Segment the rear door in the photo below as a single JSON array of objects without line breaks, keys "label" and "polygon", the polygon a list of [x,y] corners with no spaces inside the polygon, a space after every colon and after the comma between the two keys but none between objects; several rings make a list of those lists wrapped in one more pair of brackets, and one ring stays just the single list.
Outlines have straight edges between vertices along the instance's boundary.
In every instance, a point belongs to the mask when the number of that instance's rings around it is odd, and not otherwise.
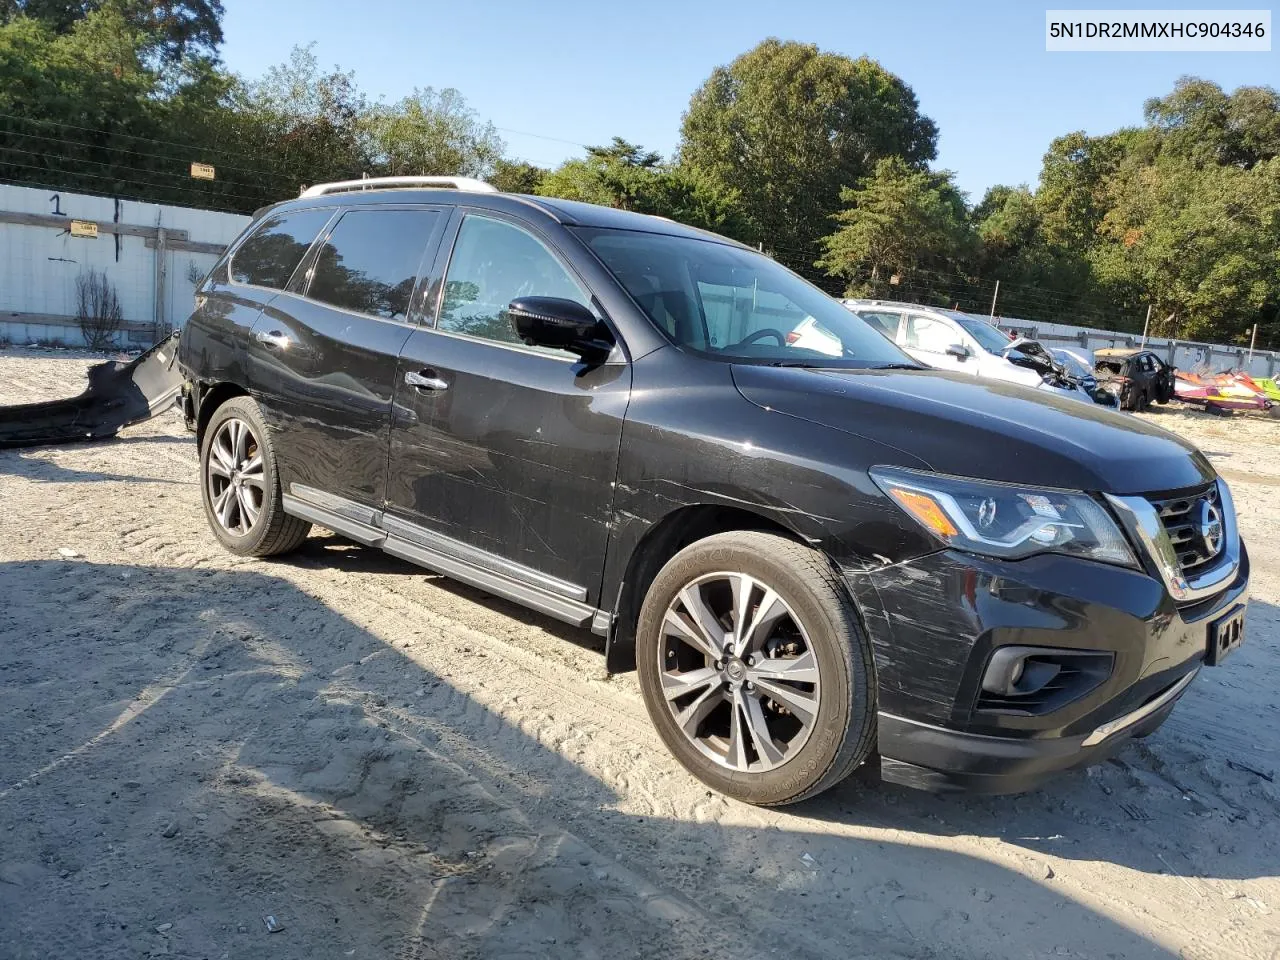
[{"label": "rear door", "polygon": [[520,296],[564,297],[591,306],[591,294],[563,257],[530,225],[505,215],[475,211],[462,217],[445,272],[435,328],[415,330],[402,351],[391,437],[385,524],[389,532],[572,600],[596,604],[606,547],[623,418],[630,389],[630,368],[619,348],[609,362],[588,365],[568,352],[521,344],[504,312],[509,302]]},{"label": "rear door", "polygon": [[250,336],[251,380],[272,431],[283,492],[350,513],[334,496],[372,510],[384,495],[387,441],[398,354],[413,329],[409,320],[420,267],[439,242],[447,216],[439,207],[379,204],[344,208],[331,222],[297,277],[263,312]]}]

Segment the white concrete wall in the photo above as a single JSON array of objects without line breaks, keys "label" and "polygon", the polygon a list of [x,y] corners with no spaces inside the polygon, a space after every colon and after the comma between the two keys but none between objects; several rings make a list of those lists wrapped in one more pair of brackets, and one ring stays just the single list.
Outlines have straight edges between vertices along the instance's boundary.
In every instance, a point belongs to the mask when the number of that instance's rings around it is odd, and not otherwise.
[{"label": "white concrete wall", "polygon": [[[79,239],[55,227],[0,222],[0,337],[15,343],[61,340],[69,344],[80,343],[80,331],[74,326],[25,322],[5,314],[48,314],[69,317],[76,315],[76,277],[91,268],[103,272],[114,285],[127,323],[147,326],[119,339],[120,345],[150,343],[150,328],[155,319],[156,249],[148,248],[146,237],[112,235],[100,231],[97,239]],[[237,236],[250,219],[241,215],[80,194],[59,193],[55,204],[53,191],[0,184],[0,211],[51,215],[60,211],[67,218],[187,231],[189,241],[226,245]],[[166,271],[163,320],[171,326],[180,326],[191,312],[194,288],[189,275],[193,271],[203,277],[217,260],[217,254],[170,249],[165,253]]]}]

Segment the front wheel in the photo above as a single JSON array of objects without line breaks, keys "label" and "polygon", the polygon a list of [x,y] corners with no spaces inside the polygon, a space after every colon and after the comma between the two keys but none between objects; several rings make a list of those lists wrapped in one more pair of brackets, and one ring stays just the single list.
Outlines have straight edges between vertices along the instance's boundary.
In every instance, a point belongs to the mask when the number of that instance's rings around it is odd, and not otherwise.
[{"label": "front wheel", "polygon": [[752,804],[779,805],[800,801],[833,786],[854,770],[872,750],[876,727],[876,697],[871,649],[843,587],[823,554],[772,533],[745,531],[715,535],[683,549],[659,573],[646,595],[637,629],[637,663],[641,687],[650,717],[668,748],[698,779],[724,794]]}]

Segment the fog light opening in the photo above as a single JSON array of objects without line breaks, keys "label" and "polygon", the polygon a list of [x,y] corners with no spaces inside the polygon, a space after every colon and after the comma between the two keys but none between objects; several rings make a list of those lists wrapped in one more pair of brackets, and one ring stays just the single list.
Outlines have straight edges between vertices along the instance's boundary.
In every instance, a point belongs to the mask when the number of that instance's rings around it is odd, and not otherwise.
[{"label": "fog light opening", "polygon": [[976,708],[981,711],[1039,714],[1048,712],[1084,695],[1105,681],[1111,672],[1115,655],[1107,652],[1065,650],[1053,648],[1011,646],[998,648],[992,654],[983,673]]},{"label": "fog light opening", "polygon": [[1038,692],[1056,676],[1061,669],[1059,665],[1036,658],[1036,650],[1025,648],[1001,648],[993,654],[982,681],[982,689],[987,692],[1007,697],[1028,695]]}]

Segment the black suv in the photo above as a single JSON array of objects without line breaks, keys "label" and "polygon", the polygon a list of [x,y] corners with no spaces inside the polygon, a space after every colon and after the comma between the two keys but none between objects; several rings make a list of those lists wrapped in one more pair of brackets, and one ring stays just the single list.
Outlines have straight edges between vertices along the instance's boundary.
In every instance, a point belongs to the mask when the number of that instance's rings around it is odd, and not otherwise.
[{"label": "black suv", "polygon": [[609,669],[636,667],[651,719],[673,754],[708,786],[751,803],[786,804],[827,789],[877,753],[883,778],[933,789],[1025,790],[1059,770],[1098,759],[1161,723],[1202,665],[1214,665],[1241,640],[1249,568],[1227,487],[1195,447],[1133,418],[1009,384],[926,370],[837,302],[752,248],[663,219],[560,200],[500,194],[478,181],[407,178],[323,185],[260,213],[204,282],[180,342],[186,414],[199,439],[204,504],[213,533],[233,553],[261,556],[297,548],[314,523],[606,637]]}]

